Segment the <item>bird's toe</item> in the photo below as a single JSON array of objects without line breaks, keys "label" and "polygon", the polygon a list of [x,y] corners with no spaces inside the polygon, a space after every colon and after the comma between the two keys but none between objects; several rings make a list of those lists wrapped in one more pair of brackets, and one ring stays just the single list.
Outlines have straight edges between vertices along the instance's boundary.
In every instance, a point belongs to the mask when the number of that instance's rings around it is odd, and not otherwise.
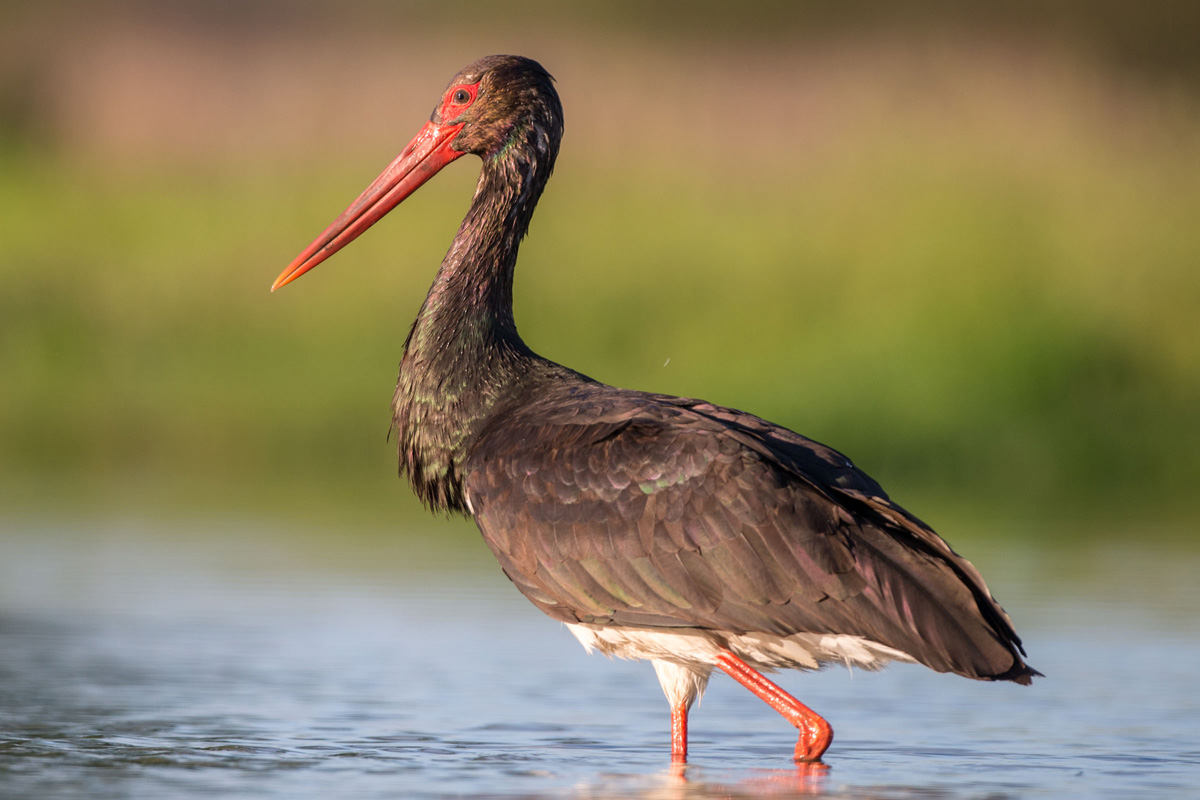
[{"label": "bird's toe", "polygon": [[816,717],[809,720],[800,728],[799,739],[795,748],[794,761],[804,763],[818,762],[833,740],[833,732],[831,726],[822,718]]}]

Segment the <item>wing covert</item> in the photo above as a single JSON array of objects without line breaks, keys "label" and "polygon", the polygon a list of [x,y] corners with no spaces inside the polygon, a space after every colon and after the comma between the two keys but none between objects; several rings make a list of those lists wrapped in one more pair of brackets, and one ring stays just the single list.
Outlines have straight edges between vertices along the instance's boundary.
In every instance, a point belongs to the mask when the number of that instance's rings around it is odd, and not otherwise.
[{"label": "wing covert", "polygon": [[[541,610],[561,621],[634,626],[695,628],[736,633],[858,635],[904,652],[936,669],[984,677],[1012,669],[1019,641],[973,569],[928,528],[894,504],[843,456],[797,435],[752,417],[690,401],[660,402],[653,396],[621,392],[606,406],[597,403],[586,413],[533,405],[484,435],[471,453],[465,481],[478,527],[509,577]],[[805,472],[816,463],[820,476]]]}]

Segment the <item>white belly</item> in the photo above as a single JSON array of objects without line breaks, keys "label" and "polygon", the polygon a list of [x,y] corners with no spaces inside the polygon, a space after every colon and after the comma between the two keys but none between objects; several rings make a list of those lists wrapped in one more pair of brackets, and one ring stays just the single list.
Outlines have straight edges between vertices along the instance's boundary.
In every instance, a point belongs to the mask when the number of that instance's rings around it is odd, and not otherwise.
[{"label": "white belly", "polygon": [[779,669],[817,669],[828,663],[838,663],[873,670],[880,669],[891,661],[914,662],[913,658],[906,653],[859,636],[803,633],[784,637],[770,634],[750,633],[717,637],[711,632],[695,628],[663,629],[605,626],[577,623],[566,626],[589,652],[598,651],[607,655],[630,659],[645,659],[670,662],[698,671],[709,672],[716,663],[716,657],[726,642],[731,651],[756,669],[771,671]]},{"label": "white belly", "polygon": [[589,653],[596,651],[621,658],[651,660],[663,690],[672,706],[682,705],[687,709],[702,696],[724,642],[741,659],[757,669],[768,671],[787,668],[816,669],[826,663],[840,663],[878,670],[891,660],[914,662],[908,654],[858,636],[823,634],[797,634],[785,637],[766,634],[741,634],[718,638],[711,632],[693,628],[655,629],[567,623],[567,627]]}]

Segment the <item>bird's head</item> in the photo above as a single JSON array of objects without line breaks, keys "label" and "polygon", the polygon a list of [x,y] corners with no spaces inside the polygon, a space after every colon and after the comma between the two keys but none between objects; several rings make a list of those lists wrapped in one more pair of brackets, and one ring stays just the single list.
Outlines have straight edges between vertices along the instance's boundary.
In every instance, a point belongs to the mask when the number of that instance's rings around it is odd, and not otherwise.
[{"label": "bird's head", "polygon": [[463,127],[450,145],[456,152],[476,154],[486,159],[499,157],[528,135],[531,130],[541,130],[556,146],[562,134],[562,109],[550,75],[538,62],[519,56],[489,56],[467,66],[452,79],[431,117],[430,124]]},{"label": "bird's head", "polygon": [[298,278],[360,235],[449,163],[468,153],[479,155],[488,164],[540,154],[544,162],[553,163],[562,134],[562,108],[550,76],[539,63],[525,57],[501,55],[482,58],[465,67],[452,79],[428,121],[400,154],[320,236],[312,242],[275,280],[272,291]]}]

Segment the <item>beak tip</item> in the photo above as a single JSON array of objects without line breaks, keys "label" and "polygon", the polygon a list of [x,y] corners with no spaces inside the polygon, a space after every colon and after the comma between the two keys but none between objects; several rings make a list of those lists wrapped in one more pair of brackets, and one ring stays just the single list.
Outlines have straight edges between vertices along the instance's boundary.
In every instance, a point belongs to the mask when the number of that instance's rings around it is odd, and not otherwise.
[{"label": "beak tip", "polygon": [[290,267],[277,277],[271,285],[270,290],[272,293],[286,285],[300,275]]}]

